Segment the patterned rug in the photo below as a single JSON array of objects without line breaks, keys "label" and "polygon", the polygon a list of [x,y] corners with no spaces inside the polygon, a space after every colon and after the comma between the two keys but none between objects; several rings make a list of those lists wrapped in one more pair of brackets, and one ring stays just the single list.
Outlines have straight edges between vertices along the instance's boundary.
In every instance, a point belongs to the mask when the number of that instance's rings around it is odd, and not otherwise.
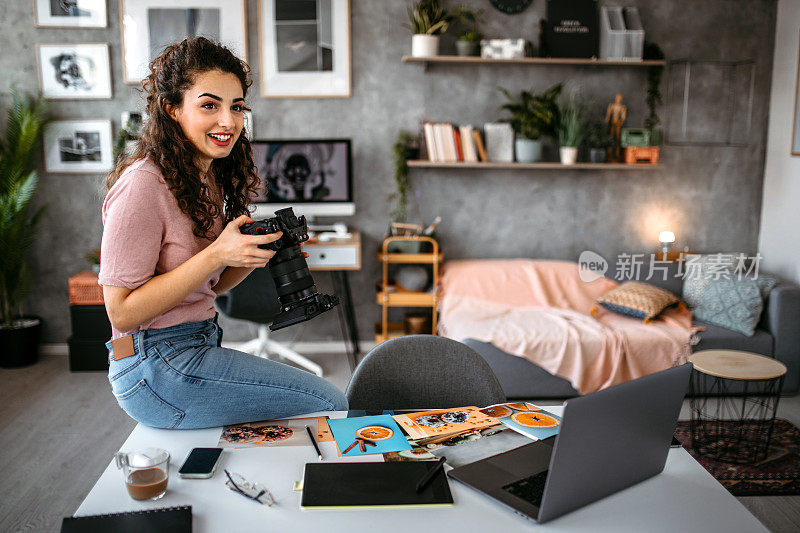
[{"label": "patterned rug", "polygon": [[772,438],[766,459],[751,465],[740,465],[710,459],[696,453],[691,447],[690,421],[678,421],[675,435],[687,451],[734,496],[800,495],[800,430],[789,422],[782,419],[776,419]]}]

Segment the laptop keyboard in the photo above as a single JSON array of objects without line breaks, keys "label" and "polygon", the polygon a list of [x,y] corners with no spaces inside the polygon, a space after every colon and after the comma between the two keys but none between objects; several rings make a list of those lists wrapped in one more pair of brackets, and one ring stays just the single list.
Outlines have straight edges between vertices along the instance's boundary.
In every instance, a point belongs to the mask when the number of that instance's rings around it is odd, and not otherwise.
[{"label": "laptop keyboard", "polygon": [[502,489],[521,499],[529,502],[535,506],[540,508],[541,504],[546,480],[548,474],[548,470],[544,471],[503,486]]}]

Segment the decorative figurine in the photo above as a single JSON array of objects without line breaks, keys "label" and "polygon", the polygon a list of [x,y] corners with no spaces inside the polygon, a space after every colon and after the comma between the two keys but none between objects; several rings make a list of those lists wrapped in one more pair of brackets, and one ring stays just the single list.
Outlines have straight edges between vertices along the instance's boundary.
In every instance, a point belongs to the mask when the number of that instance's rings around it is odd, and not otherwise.
[{"label": "decorative figurine", "polygon": [[610,127],[610,134],[614,141],[614,150],[611,158],[616,162],[622,161],[621,146],[621,133],[622,127],[626,119],[627,111],[626,106],[622,104],[622,95],[618,93],[616,96],[615,101],[608,106],[605,121],[609,123]]}]

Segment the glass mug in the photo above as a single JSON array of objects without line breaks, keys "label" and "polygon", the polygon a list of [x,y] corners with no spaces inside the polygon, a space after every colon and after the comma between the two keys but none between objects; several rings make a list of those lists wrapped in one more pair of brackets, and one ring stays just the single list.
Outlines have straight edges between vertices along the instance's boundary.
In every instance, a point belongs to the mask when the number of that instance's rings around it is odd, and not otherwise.
[{"label": "glass mug", "polygon": [[126,488],[131,497],[138,500],[157,500],[165,494],[167,489],[170,457],[168,451],[158,448],[148,448],[133,452],[120,452],[115,455],[115,459],[118,469],[122,469],[124,473]]}]

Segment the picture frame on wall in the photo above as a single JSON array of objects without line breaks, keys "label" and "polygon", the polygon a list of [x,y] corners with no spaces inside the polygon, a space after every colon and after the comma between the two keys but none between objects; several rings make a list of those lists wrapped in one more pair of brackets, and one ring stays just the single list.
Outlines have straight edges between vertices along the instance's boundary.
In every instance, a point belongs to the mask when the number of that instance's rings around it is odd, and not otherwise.
[{"label": "picture frame on wall", "polygon": [[108,43],[82,43],[80,44],[37,44],[37,57],[40,88],[44,97],[50,99],[112,99],[112,87]]},{"label": "picture frame on wall", "polygon": [[112,138],[111,121],[104,119],[95,119],[91,120],[63,120],[50,122],[44,131],[43,140],[45,171],[49,173],[102,173],[110,171],[113,165],[112,154]]},{"label": "picture frame on wall", "polygon": [[261,66],[261,96],[268,98],[348,98],[351,94],[350,0],[306,0],[299,2],[292,0],[259,0],[259,46]]},{"label": "picture frame on wall", "polygon": [[119,0],[122,33],[124,82],[129,83],[138,83],[149,74],[149,63],[159,55],[166,45],[179,42],[188,37],[202,36],[221,43],[227,47],[238,57],[247,62],[246,13],[246,0]]},{"label": "picture frame on wall", "polygon": [[107,28],[107,7],[106,0],[33,0],[35,27],[95,28]]}]

